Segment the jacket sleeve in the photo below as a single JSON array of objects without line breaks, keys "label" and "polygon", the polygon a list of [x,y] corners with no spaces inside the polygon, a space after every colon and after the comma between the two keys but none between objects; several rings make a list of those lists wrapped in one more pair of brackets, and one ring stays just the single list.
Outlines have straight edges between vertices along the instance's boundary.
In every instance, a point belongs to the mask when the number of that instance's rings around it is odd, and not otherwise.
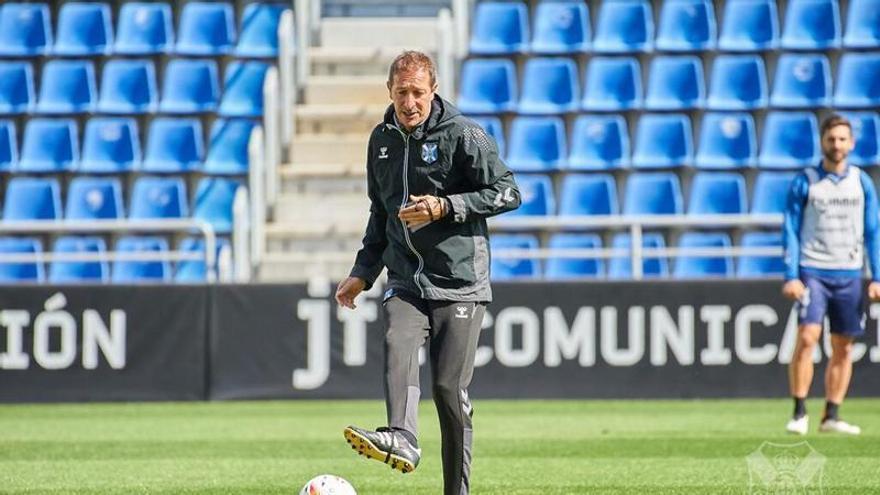
[{"label": "jacket sleeve", "polygon": [[350,276],[360,278],[366,282],[365,290],[369,290],[384,268],[382,256],[387,245],[386,228],[387,213],[379,198],[371,151],[372,147],[370,144],[367,151],[367,178],[368,194],[370,201],[370,214],[362,244],[362,248],[357,253],[354,266],[350,272]]},{"label": "jacket sleeve", "polygon": [[518,208],[521,203],[521,196],[512,172],[500,159],[495,143],[488,137],[483,129],[478,126],[463,124],[453,157],[455,168],[465,174],[468,181],[477,187],[472,191],[447,196],[451,209],[451,219],[458,224],[481,218],[486,218]]},{"label": "jacket sleeve", "polygon": [[865,198],[864,225],[864,232],[865,246],[870,269],[872,281],[880,281],[880,226],[878,226],[878,200],[876,190],[870,177],[867,173],[862,170],[860,176]]},{"label": "jacket sleeve", "polygon": [[809,182],[805,174],[801,173],[796,176],[789,189],[784,212],[783,235],[783,241],[785,272],[785,281],[792,280],[799,278],[800,234],[804,206],[808,195]]}]

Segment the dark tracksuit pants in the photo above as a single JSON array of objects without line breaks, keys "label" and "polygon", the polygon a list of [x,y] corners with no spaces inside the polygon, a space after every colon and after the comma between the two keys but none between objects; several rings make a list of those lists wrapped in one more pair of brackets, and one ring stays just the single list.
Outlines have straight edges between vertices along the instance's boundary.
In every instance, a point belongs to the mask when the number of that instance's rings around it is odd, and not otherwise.
[{"label": "dark tracksuit pants", "polygon": [[442,458],[444,478],[444,495],[465,495],[469,493],[469,481],[472,439],[472,407],[467,394],[467,388],[472,378],[477,343],[486,304],[477,302],[434,301],[406,295],[392,297],[384,303],[387,326],[385,341],[385,390],[389,427],[405,429],[418,436],[417,415],[420,395],[419,378],[419,350],[425,342],[430,341],[430,362],[433,379],[433,397],[438,412],[442,441]]}]

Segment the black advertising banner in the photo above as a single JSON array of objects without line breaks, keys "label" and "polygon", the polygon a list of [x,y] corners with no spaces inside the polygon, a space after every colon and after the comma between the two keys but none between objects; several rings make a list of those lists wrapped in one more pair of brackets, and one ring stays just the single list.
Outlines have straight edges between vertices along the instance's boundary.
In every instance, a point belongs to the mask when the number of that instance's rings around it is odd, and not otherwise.
[{"label": "black advertising banner", "polygon": [[[488,308],[477,356],[477,367],[470,392],[477,398],[787,397],[787,365],[793,349],[797,322],[791,304],[781,298],[779,281],[716,281],[702,282],[656,281],[639,283],[495,283],[495,300]],[[218,286],[213,294],[210,397],[222,399],[292,397],[337,398],[377,398],[382,396],[382,353],[384,325],[379,287],[359,299],[356,311],[336,307],[330,282],[301,286]],[[866,336],[854,348],[854,376],[850,396],[876,396],[880,389],[878,331],[880,304],[869,306]],[[818,350],[813,395],[821,394],[824,365],[831,348],[826,334],[822,350]],[[429,367],[422,366],[423,395],[430,396]]]},{"label": "black advertising banner", "polygon": [[189,400],[206,398],[206,357],[208,290],[196,287],[159,286],[0,286],[0,402],[15,402],[133,400]]}]

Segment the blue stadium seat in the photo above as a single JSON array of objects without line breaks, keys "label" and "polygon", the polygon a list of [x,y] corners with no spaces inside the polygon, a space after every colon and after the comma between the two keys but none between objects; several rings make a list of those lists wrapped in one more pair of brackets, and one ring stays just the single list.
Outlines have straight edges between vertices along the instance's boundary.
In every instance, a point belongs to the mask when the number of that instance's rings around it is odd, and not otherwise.
[{"label": "blue stadium seat", "polygon": [[762,108],[767,105],[767,79],[764,61],[759,55],[720,55],[714,59],[711,76],[710,89],[706,107],[713,110],[748,110]]},{"label": "blue stadium seat", "polygon": [[499,156],[505,156],[506,150],[506,140],[502,123],[498,117],[492,116],[471,116],[470,118],[484,129],[485,132],[495,140],[497,147]]},{"label": "blue stadium seat", "polygon": [[568,174],[563,177],[559,214],[563,216],[578,215],[619,215],[619,208],[617,194],[617,188],[613,175],[596,172],[595,174]]},{"label": "blue stadium seat", "polygon": [[644,108],[658,110],[670,110],[703,108],[705,95],[705,88],[703,68],[700,59],[694,56],[655,56],[651,62]]},{"label": "blue stadium seat", "polygon": [[[777,256],[745,255],[739,258],[737,266],[737,277],[782,277],[785,273],[785,265],[781,254]],[[757,247],[764,248],[771,247],[782,248],[782,236],[781,232],[762,232],[754,231],[743,234],[741,241],[741,246],[752,248]]]},{"label": "blue stadium seat", "polygon": [[834,97],[834,106],[848,108],[875,108],[880,105],[880,53],[867,53],[847,52],[842,55],[839,62],[837,76],[835,80],[836,87]]},{"label": "blue stadium seat", "polygon": [[644,0],[622,2],[618,1],[605,1],[600,4],[595,36],[593,42],[593,51],[600,53],[626,53],[651,51],[653,45],[654,31],[653,16],[650,4]]},{"label": "blue stadium seat", "polygon": [[217,106],[220,90],[217,65],[215,61],[207,59],[173,59],[166,65],[162,88],[162,99],[160,103],[160,111],[167,113],[185,114],[214,111]]},{"label": "blue stadium seat", "polygon": [[784,212],[790,186],[796,174],[795,172],[760,171],[755,179],[752,195],[752,200],[751,213],[756,214],[780,214]]},{"label": "blue stadium seat", "polygon": [[584,3],[571,1],[561,1],[559,2],[542,2],[537,5],[534,17],[534,33],[531,45],[532,52],[539,54],[569,54],[588,51],[590,46],[591,30],[588,6]]},{"label": "blue stadium seat", "polygon": [[18,61],[7,61],[0,61],[0,114],[6,115],[28,113],[32,112],[35,99],[35,90],[33,70],[30,62]]},{"label": "blue stadium seat", "polygon": [[532,117],[522,116],[514,118],[512,122],[509,143],[507,161],[512,170],[524,172],[536,171],[549,171],[565,168],[565,161],[567,153],[567,147],[564,122],[558,117]]},{"label": "blue stadium seat", "polygon": [[537,249],[539,245],[538,240],[535,236],[524,234],[495,234],[490,237],[490,246],[493,254],[490,265],[490,276],[492,280],[503,280],[537,278],[541,272],[538,260],[529,258],[511,258],[501,257],[501,250]]},{"label": "blue stadium seat", "polygon": [[843,45],[847,48],[876,48],[880,47],[880,0],[850,0],[848,10],[846,24],[846,31],[843,40]]},{"label": "blue stadium seat", "polygon": [[135,180],[130,200],[129,219],[169,219],[184,218],[188,216],[186,185],[181,177],[162,177],[142,176]]},{"label": "blue stadium seat", "polygon": [[16,127],[13,121],[4,119],[0,121],[0,172],[7,172],[13,169],[17,166],[18,158],[18,153],[17,134]]},{"label": "blue stadium seat", "polygon": [[218,112],[222,117],[263,117],[263,86],[266,74],[270,66],[264,62],[256,61],[247,61],[245,62],[233,62],[227,67],[224,82],[224,89]]},{"label": "blue stadium seat", "polygon": [[718,49],[726,51],[754,51],[774,49],[778,46],[779,36],[779,24],[776,0],[726,0],[723,21],[718,44]]},{"label": "blue stadium seat", "polygon": [[556,202],[553,184],[549,176],[541,174],[518,174],[516,179],[521,195],[521,206],[517,209],[507,213],[507,216],[552,216],[556,214]]},{"label": "blue stadium seat", "polygon": [[519,114],[539,115],[556,114],[574,111],[579,107],[578,100],[580,92],[576,65],[572,59],[559,57],[540,57],[527,60],[524,69],[523,86],[522,93],[518,108]]},{"label": "blue stadium seat", "polygon": [[204,157],[204,135],[200,120],[193,118],[156,118],[151,122],[143,164],[143,170],[156,173],[181,173],[193,171],[201,168]]},{"label": "blue stadium seat", "polygon": [[638,121],[635,137],[635,146],[632,161],[633,166],[639,168],[653,168],[674,167],[693,164],[693,145],[691,121],[686,114],[643,114]]},{"label": "blue stadium seat", "polygon": [[53,51],[54,55],[69,56],[89,56],[109,54],[113,43],[112,16],[109,4],[89,2],[69,2],[61,5],[58,17],[57,33]]},{"label": "blue stadium seat", "polygon": [[821,157],[818,139],[818,125],[815,115],[810,112],[769,112],[765,117],[759,156],[759,166],[765,168],[799,168],[817,164]]},{"label": "blue stadium seat", "polygon": [[[605,261],[600,258],[579,258],[553,257],[548,259],[545,265],[544,278],[556,280],[579,278],[596,278],[604,276],[605,268]],[[586,234],[562,233],[551,236],[547,247],[553,249],[602,249],[602,241],[600,235],[587,233]]]},{"label": "blue stadium seat", "polygon": [[[642,267],[643,277],[648,278],[666,277],[669,272],[668,261],[666,257],[648,256],[643,256]],[[608,277],[612,279],[632,279],[632,261],[630,256],[624,257],[614,257],[609,260],[608,269]],[[642,248],[661,249],[667,247],[662,233],[652,232],[642,234]],[[632,240],[629,233],[618,233],[612,239],[612,248],[630,250],[632,246]]]},{"label": "blue stadium seat", "polygon": [[238,42],[233,53],[237,57],[266,58],[277,57],[279,49],[278,41],[278,28],[281,16],[290,6],[278,3],[250,3],[244,9]]},{"label": "blue stadium seat", "polygon": [[193,218],[203,220],[211,224],[217,234],[229,234],[233,228],[233,205],[235,194],[242,183],[239,179],[216,177],[199,179],[193,204]]},{"label": "blue stadium seat", "polygon": [[714,48],[716,37],[716,24],[713,3],[708,0],[664,0],[661,10],[655,47],[659,50],[672,51],[696,51]]},{"label": "blue stadium seat", "polygon": [[469,59],[462,64],[460,89],[458,97],[458,107],[463,113],[482,114],[493,114],[515,110],[518,96],[516,69],[512,61],[507,59]]},{"label": "blue stadium seat", "polygon": [[841,42],[840,36],[841,32],[839,8],[837,0],[790,0],[787,5],[781,41],[782,49],[796,49],[813,50],[839,47]]},{"label": "blue stadium seat", "polygon": [[[200,260],[188,260],[176,262],[176,268],[174,278],[175,282],[184,283],[202,283],[206,281],[207,277],[206,265],[204,259]],[[181,241],[178,250],[183,252],[205,254],[205,242],[203,238],[199,237],[187,237]],[[230,242],[227,238],[216,238],[216,246],[215,261],[218,259],[223,251],[231,249]]]},{"label": "blue stadium seat", "polygon": [[30,56],[45,55],[52,44],[53,36],[49,7],[43,3],[4,3],[0,8],[0,56]]},{"label": "blue stadium seat", "polygon": [[[680,256],[676,259],[673,277],[678,279],[724,277],[731,277],[734,273],[734,264],[732,258],[728,255],[720,255],[714,256],[708,256],[686,255]],[[680,238],[678,244],[679,248],[703,249],[708,248],[731,248],[731,241],[729,235],[725,233],[715,232],[685,232]]]},{"label": "blue stadium seat", "polygon": [[631,57],[605,57],[597,56],[591,58],[587,69],[584,96],[581,102],[583,109],[591,111],[616,111],[641,108],[643,96],[641,69],[638,61]]},{"label": "blue stadium seat", "polygon": [[43,67],[38,102],[35,111],[45,114],[61,114],[84,113],[93,111],[97,97],[97,86],[93,64],[89,61],[69,60],[56,60],[48,61]]},{"label": "blue stadium seat", "polygon": [[80,176],[72,179],[68,188],[65,209],[65,218],[74,220],[109,219],[113,220],[125,218],[122,194],[122,188],[120,180],[114,177],[96,177]]},{"label": "blue stadium seat", "polygon": [[[52,261],[49,268],[49,282],[62,284],[69,283],[107,283],[110,278],[110,272],[109,263],[105,260],[100,261]],[[63,236],[56,239],[53,249],[54,253],[87,253],[106,254],[107,249],[104,239],[100,237]]]},{"label": "blue stadium seat", "polygon": [[249,169],[249,156],[248,149],[255,123],[247,119],[217,119],[212,126],[207,157],[203,168],[204,173],[215,175],[235,174],[247,174]]},{"label": "blue stadium seat", "polygon": [[192,1],[184,5],[180,15],[177,43],[175,49],[178,54],[200,56],[229,54],[232,49],[236,39],[236,32],[234,18],[234,9],[232,4],[223,2],[210,2]]},{"label": "blue stadium seat", "polygon": [[139,168],[141,161],[141,150],[137,123],[133,118],[115,117],[108,117],[100,118],[94,117],[87,122],[84,133],[82,155],[78,171],[86,173],[121,173],[131,171]]},{"label": "blue stadium seat", "polygon": [[696,167],[704,169],[722,169],[748,167],[755,166],[757,159],[757,140],[754,120],[749,113],[727,113],[709,112],[704,114],[700,130],[700,136],[697,154],[695,160]]},{"label": "blue stadium seat", "polygon": [[115,251],[122,253],[156,253],[159,258],[155,261],[113,261],[111,281],[115,283],[165,282],[171,280],[172,274],[171,265],[166,256],[169,251],[167,239],[160,237],[143,237],[127,236],[118,239],[115,245]]},{"label": "blue stadium seat", "polygon": [[114,49],[116,53],[130,55],[152,55],[169,52],[173,44],[174,32],[173,28],[171,6],[166,3],[140,2],[125,2],[120,9],[118,19],[118,27]]},{"label": "blue stadium seat", "polygon": [[470,43],[470,52],[474,54],[510,54],[523,52],[527,49],[529,41],[528,10],[524,3],[516,2],[481,2],[476,5]]},{"label": "blue stadium seat", "polygon": [[142,114],[155,112],[158,104],[158,94],[155,68],[152,61],[148,60],[120,59],[111,59],[104,65],[101,82],[101,93],[97,108],[99,112],[114,114]]},{"label": "blue stadium seat", "polygon": [[38,255],[35,261],[20,263],[0,263],[0,283],[43,282],[45,278],[44,266],[41,255],[43,251],[42,247],[42,243],[39,239],[31,238],[7,237],[0,237],[0,254],[22,254],[26,253]]},{"label": "blue stadium seat", "polygon": [[848,155],[847,163],[861,167],[875,166],[880,165],[880,118],[876,112],[841,112],[841,115],[847,118],[852,123],[852,130],[855,141],[855,149]]},{"label": "blue stadium seat", "polygon": [[717,214],[742,214],[748,212],[745,178],[737,172],[699,172],[693,177],[688,204],[688,214],[698,215]]},{"label": "blue stadium seat", "polygon": [[582,115],[575,120],[571,139],[572,143],[569,159],[569,168],[577,170],[598,170],[628,167],[630,160],[630,143],[627,124],[623,116],[619,115]]},{"label": "blue stadium seat", "polygon": [[28,120],[25,127],[20,160],[16,172],[46,173],[56,173],[73,169],[79,160],[78,133],[76,123],[70,119],[33,118]]},{"label": "blue stadium seat", "polygon": [[780,56],[777,66],[773,89],[770,99],[771,106],[783,108],[803,108],[829,106],[831,102],[831,87],[832,83],[829,60],[822,54],[798,54],[788,53]]},{"label": "blue stadium seat", "polygon": [[53,178],[13,177],[8,183],[4,200],[3,221],[30,220],[53,220],[60,219],[62,215],[61,204],[61,188],[57,179]]},{"label": "blue stadium seat", "polygon": [[679,179],[676,174],[669,172],[636,172],[629,175],[625,187],[623,215],[640,215],[663,214],[675,215],[683,213],[683,198]]}]

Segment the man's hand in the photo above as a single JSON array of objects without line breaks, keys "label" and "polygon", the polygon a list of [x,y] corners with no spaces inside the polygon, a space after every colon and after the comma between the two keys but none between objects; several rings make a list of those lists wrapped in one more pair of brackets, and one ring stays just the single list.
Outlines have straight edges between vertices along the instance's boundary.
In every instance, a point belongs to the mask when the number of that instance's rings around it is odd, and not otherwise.
[{"label": "man's hand", "polygon": [[407,227],[411,229],[415,229],[428,224],[443,217],[449,212],[445,201],[437,197],[429,195],[424,195],[420,196],[410,195],[410,201],[402,208],[398,211],[398,218],[406,222]]},{"label": "man's hand", "polygon": [[357,277],[348,277],[339,283],[335,294],[335,298],[338,304],[351,309],[355,309],[354,299],[364,290],[366,283],[364,280]]},{"label": "man's hand", "polygon": [[876,301],[880,300],[880,282],[873,281],[869,283],[867,290],[868,298],[872,301]]},{"label": "man's hand", "polygon": [[793,279],[795,280],[790,280],[785,283],[782,289],[782,294],[787,298],[793,301],[800,301],[805,293],[806,289],[803,283],[798,279]]}]

